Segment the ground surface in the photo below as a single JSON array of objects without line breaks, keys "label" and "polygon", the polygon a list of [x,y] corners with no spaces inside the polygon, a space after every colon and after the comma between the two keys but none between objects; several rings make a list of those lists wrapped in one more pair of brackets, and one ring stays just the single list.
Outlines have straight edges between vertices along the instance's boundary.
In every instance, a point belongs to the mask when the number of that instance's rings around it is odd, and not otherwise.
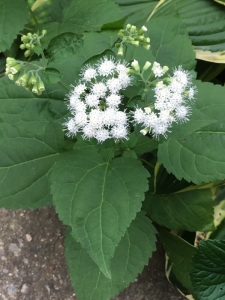
[{"label": "ground surface", "polygon": [[[34,211],[28,210],[8,211],[0,208],[0,300],[16,299],[17,300],[73,300],[77,299],[71,286],[65,263],[63,243],[65,228],[58,219],[53,208],[43,208]],[[112,300],[182,300],[186,299],[166,280],[164,273],[164,254],[160,245],[158,251],[154,253],[149,265],[144,270],[143,274],[123,292]]]}]

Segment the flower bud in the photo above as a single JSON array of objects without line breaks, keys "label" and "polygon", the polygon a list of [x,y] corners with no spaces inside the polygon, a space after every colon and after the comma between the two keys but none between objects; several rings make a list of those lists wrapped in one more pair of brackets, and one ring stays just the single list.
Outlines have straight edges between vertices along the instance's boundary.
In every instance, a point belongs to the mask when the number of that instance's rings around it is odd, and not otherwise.
[{"label": "flower bud", "polygon": [[142,47],[147,50],[151,49],[150,48],[150,45],[148,44],[142,44]]},{"label": "flower bud", "polygon": [[118,55],[122,56],[123,54],[123,45],[119,45],[121,46],[119,47],[117,55]]},{"label": "flower bud", "polygon": [[131,24],[130,31],[132,33],[137,33],[137,31],[136,26],[132,25]]},{"label": "flower bud", "polygon": [[126,26],[126,30],[131,30],[129,29],[133,26],[131,24],[127,24]]},{"label": "flower bud", "polygon": [[20,47],[20,49],[24,50],[26,48],[25,44],[21,44]]},{"label": "flower bud", "polygon": [[144,135],[145,135],[149,132],[149,128],[145,128],[139,131]]},{"label": "flower bud", "polygon": [[32,74],[28,81],[29,86],[30,85],[34,85],[37,81],[36,77],[33,75]]},{"label": "flower bud", "polygon": [[151,108],[149,107],[145,107],[144,109],[147,114],[150,114],[151,112]]},{"label": "flower bud", "polygon": [[10,68],[10,72],[13,74],[17,74],[21,68],[21,65],[17,63],[15,66],[11,67]]},{"label": "flower bud", "polygon": [[169,70],[169,67],[167,66],[163,66],[163,70],[164,74]]},{"label": "flower bud", "polygon": [[139,31],[138,30],[138,35],[141,35],[147,31],[147,28],[144,26],[143,25]]},{"label": "flower bud", "polygon": [[28,36],[24,35],[21,37],[21,41],[24,43],[28,43],[29,41],[30,40]]},{"label": "flower bud", "polygon": [[37,84],[33,84],[35,85],[32,87],[32,92],[36,94],[38,94],[39,90],[38,92],[38,88]]},{"label": "flower bud", "polygon": [[145,71],[150,68],[151,64],[149,61],[146,61],[145,65],[143,67],[143,71]]},{"label": "flower bud", "polygon": [[140,67],[137,60],[134,60],[131,64],[131,65],[135,71],[139,73],[140,71]]},{"label": "flower bud", "polygon": [[27,57],[31,54],[30,50],[27,50],[24,52],[24,56]]},{"label": "flower bud", "polygon": [[148,37],[146,38],[145,38],[141,41],[144,43],[150,43],[150,38]]},{"label": "flower bud", "polygon": [[41,92],[45,90],[45,88],[44,83],[40,80],[39,79],[38,86],[38,91]]},{"label": "flower bud", "polygon": [[27,82],[29,78],[29,74],[28,73],[24,73],[23,75],[19,77],[17,81],[21,83],[18,85],[20,85],[24,86]]},{"label": "flower bud", "polygon": [[44,29],[43,31],[42,29],[42,35],[45,35],[47,32],[48,31]]},{"label": "flower bud", "polygon": [[135,46],[139,46],[139,41],[130,41],[130,45],[131,44]]}]

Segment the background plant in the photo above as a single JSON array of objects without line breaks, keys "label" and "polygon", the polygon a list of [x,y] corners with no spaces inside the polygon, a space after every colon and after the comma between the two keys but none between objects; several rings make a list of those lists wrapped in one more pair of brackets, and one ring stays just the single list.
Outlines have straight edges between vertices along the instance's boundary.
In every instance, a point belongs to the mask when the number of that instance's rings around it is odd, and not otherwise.
[{"label": "background plant", "polygon": [[[170,230],[160,229],[159,236],[169,257],[167,274],[185,294],[192,293],[194,299],[223,299],[224,295],[224,236],[224,192],[223,188],[225,176],[224,125],[224,93],[223,89],[225,8],[223,1],[203,0],[142,1],[98,0],[43,1],[3,0],[0,4],[0,49],[1,53],[0,70],[2,77],[0,81],[0,133],[0,170],[1,206],[9,209],[34,208],[46,205],[54,205],[61,220],[69,227],[65,242],[67,262],[72,283],[79,299],[109,299],[127,286],[142,270],[155,248],[156,232],[151,220]],[[138,61],[141,70],[147,61],[151,63],[157,62],[169,68],[168,75],[172,75],[173,69],[180,65],[194,76],[198,92],[192,107],[192,113],[185,124],[173,124],[167,138],[152,139],[151,133],[143,137],[139,128],[133,129],[128,140],[112,145],[110,140],[100,144],[93,140],[85,141],[80,137],[72,138],[65,135],[63,125],[70,116],[65,99],[79,79],[82,66],[94,63],[103,57],[116,57],[119,50],[128,63]],[[122,91],[123,100],[131,112],[146,99],[154,99],[154,91],[138,81]],[[126,45],[127,40],[118,39],[118,31],[125,30],[127,24],[147,28],[143,38],[150,39],[150,50],[133,44]],[[5,69],[7,63],[17,61],[15,72]],[[11,81],[9,74],[19,76]]]}]

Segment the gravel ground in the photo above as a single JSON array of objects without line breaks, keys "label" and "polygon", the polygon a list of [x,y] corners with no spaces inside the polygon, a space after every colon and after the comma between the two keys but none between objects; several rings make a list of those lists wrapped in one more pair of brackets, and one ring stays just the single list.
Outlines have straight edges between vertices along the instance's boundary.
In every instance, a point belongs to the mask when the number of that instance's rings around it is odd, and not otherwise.
[{"label": "gravel ground", "polygon": [[[9,211],[4,209],[0,209],[0,294],[0,300],[16,299],[17,300],[75,300],[77,299],[72,288],[65,263],[63,241],[66,228],[58,219],[54,209],[45,207],[34,211],[30,210],[25,210]],[[144,270],[142,274],[124,291],[112,300],[185,300],[173,286],[169,284],[164,274],[164,254],[161,245],[158,245],[158,251],[154,253],[149,265]]]}]

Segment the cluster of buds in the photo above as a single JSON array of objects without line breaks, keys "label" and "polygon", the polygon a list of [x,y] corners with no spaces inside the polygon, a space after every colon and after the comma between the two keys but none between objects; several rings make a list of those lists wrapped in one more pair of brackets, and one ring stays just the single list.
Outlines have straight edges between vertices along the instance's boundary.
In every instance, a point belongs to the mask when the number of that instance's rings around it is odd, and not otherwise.
[{"label": "cluster of buds", "polygon": [[23,42],[20,46],[20,49],[25,50],[27,50],[24,52],[24,56],[27,57],[33,54],[35,47],[40,46],[41,44],[41,40],[47,32],[46,30],[42,30],[42,34],[40,35],[36,33],[32,34],[33,33],[28,33],[27,35],[23,35],[21,38],[22,43]]},{"label": "cluster of buds", "polygon": [[122,56],[124,52],[124,46],[126,46],[129,44],[136,46],[141,46],[147,50],[149,50],[150,46],[150,39],[149,37],[145,37],[144,35],[147,30],[148,29],[144,26],[140,27],[142,28],[138,30],[135,25],[127,24],[125,29],[121,29],[118,33],[118,35],[120,39],[115,45],[118,49],[118,53],[117,54]]},{"label": "cluster of buds", "polygon": [[37,74],[44,68],[40,67],[35,70],[29,70],[25,72],[25,66],[27,66],[27,63],[22,61],[16,60],[14,58],[8,57],[6,60],[6,70],[5,74],[7,75],[10,80],[14,80],[17,85],[21,86],[30,91],[31,91],[36,94],[39,95],[45,90],[44,84],[39,75]]}]

